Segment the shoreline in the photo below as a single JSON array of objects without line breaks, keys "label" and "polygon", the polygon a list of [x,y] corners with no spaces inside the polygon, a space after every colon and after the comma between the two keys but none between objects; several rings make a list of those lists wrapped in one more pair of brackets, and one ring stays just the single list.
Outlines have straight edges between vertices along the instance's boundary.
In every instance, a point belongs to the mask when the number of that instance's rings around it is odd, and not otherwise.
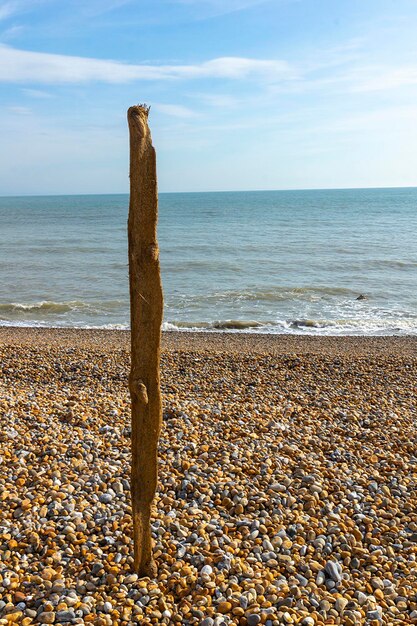
[{"label": "shoreline", "polygon": [[[328,336],[246,333],[176,331],[162,331],[162,351],[192,351],[238,353],[249,353],[270,355],[295,354],[308,354],[364,356],[380,355],[417,356],[417,336]],[[1,326],[0,331],[0,345],[9,345],[43,347],[84,348],[94,350],[130,350],[130,330],[122,330]]]}]

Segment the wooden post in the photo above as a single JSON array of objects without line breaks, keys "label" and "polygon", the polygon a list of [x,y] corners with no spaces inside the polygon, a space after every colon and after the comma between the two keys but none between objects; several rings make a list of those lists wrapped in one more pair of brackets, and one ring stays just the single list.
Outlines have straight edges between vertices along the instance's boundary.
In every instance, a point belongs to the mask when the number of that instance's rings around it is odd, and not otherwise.
[{"label": "wooden post", "polygon": [[128,108],[128,120],[130,139],[130,197],[128,227],[131,327],[131,365],[129,384],[131,398],[132,448],[131,493],[134,537],[134,568],[139,575],[154,577],[156,573],[156,566],[153,559],[150,522],[151,508],[157,485],[157,449],[162,420],[160,381],[160,348],[163,301],[157,238],[157,216],[158,210],[156,158],[148,125],[148,108],[142,104]]}]

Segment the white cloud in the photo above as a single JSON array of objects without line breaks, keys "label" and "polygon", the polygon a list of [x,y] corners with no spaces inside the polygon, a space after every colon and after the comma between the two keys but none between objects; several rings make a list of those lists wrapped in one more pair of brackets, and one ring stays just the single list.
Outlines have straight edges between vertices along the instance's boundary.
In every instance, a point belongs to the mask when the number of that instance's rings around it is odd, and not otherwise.
[{"label": "white cloud", "polygon": [[183,65],[166,65],[130,64],[109,60],[27,51],[0,44],[0,82],[18,83],[23,82],[48,84],[71,83],[83,83],[97,81],[109,83],[123,83],[141,80],[160,80],[214,78],[238,79],[254,77],[266,80],[295,79],[295,72],[287,62],[279,60],[263,60],[235,57],[221,57],[197,64]]}]

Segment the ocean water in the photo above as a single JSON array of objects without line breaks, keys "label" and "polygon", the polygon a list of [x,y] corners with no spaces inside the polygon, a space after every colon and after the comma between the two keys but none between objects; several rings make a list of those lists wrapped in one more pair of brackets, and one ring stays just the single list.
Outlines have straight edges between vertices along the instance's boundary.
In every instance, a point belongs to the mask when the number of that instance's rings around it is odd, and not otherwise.
[{"label": "ocean water", "polygon": [[[207,329],[253,332],[326,334],[417,334],[417,188],[392,189],[160,194],[159,237],[165,303],[164,328]],[[126,227],[128,207],[128,195],[12,197],[0,198],[0,325],[13,325],[127,328],[129,324],[127,245]]]}]

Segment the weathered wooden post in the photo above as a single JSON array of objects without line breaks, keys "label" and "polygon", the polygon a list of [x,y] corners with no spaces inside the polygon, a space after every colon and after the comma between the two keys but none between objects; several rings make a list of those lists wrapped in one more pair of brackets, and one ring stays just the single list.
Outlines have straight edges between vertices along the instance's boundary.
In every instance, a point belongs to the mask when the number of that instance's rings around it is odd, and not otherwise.
[{"label": "weathered wooden post", "polygon": [[163,301],[157,238],[157,218],[158,210],[156,158],[148,123],[148,109],[144,104],[128,108],[128,120],[130,139],[130,196],[128,228],[131,326],[131,365],[129,384],[131,399],[132,449],[131,493],[134,536],[134,570],[141,576],[156,576],[156,566],[153,558],[150,522],[151,508],[157,485],[157,447],[162,421],[160,382],[160,348]]}]

